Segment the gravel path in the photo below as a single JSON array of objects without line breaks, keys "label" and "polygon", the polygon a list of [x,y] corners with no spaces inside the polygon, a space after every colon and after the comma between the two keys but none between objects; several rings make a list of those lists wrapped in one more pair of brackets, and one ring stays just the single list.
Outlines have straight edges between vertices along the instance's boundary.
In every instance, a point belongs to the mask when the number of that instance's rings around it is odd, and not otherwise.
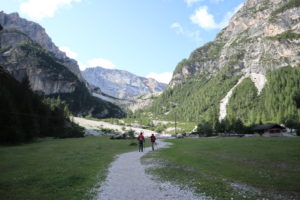
[{"label": "gravel path", "polygon": [[[134,152],[126,153],[119,155],[117,159],[112,163],[109,169],[108,175],[105,182],[101,184],[100,191],[97,198],[99,200],[197,200],[201,200],[206,198],[197,196],[190,191],[186,190],[182,190],[177,186],[168,182],[160,183],[162,182],[157,182],[151,178],[151,176],[145,173],[146,166],[141,164],[140,158],[148,152],[150,151],[150,147],[145,149],[143,153],[141,152]],[[166,147],[168,144],[162,141],[158,141],[158,147]]]}]

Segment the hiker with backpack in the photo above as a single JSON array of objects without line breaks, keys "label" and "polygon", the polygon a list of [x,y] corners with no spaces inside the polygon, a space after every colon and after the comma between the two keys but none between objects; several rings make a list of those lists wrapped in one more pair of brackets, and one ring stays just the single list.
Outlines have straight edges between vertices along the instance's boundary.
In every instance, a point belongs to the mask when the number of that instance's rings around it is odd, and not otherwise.
[{"label": "hiker with backpack", "polygon": [[154,147],[156,139],[156,138],[153,133],[150,138],[151,139],[152,147],[152,151],[154,151]]},{"label": "hiker with backpack", "polygon": [[145,139],[143,135],[143,133],[142,131],[138,137],[139,145],[139,152],[143,152],[144,145]]}]

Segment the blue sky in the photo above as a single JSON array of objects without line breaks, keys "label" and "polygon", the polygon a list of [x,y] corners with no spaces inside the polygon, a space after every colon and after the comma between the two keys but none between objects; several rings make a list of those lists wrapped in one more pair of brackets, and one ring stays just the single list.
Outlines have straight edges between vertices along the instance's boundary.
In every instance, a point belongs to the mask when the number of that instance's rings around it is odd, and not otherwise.
[{"label": "blue sky", "polygon": [[55,44],[69,55],[77,60],[82,68],[100,65],[107,68],[123,69],[141,76],[149,76],[167,83],[178,62],[187,57],[193,50],[214,39],[218,32],[227,25],[229,19],[238,9],[245,0],[8,0],[0,0],[0,9],[7,13],[19,12],[20,16],[42,25]]}]

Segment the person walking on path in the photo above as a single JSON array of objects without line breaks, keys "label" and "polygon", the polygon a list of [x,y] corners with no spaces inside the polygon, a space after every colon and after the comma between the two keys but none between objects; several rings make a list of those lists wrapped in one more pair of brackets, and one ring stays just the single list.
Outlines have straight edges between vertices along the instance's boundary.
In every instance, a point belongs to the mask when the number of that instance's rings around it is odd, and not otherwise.
[{"label": "person walking on path", "polygon": [[152,151],[154,151],[154,147],[156,139],[156,138],[153,133],[150,138],[151,139],[152,147]]},{"label": "person walking on path", "polygon": [[143,135],[143,133],[142,131],[138,137],[139,145],[139,152],[143,152],[145,139]]}]

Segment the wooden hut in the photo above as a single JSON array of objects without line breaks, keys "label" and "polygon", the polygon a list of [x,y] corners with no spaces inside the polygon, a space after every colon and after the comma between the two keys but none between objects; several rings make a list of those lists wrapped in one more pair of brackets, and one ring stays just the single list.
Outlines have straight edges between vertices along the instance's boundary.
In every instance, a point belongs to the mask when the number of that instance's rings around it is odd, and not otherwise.
[{"label": "wooden hut", "polygon": [[284,136],[284,134],[286,131],[287,130],[283,127],[277,124],[261,124],[263,125],[258,125],[253,127],[252,130],[254,134],[257,134],[265,136]]}]

